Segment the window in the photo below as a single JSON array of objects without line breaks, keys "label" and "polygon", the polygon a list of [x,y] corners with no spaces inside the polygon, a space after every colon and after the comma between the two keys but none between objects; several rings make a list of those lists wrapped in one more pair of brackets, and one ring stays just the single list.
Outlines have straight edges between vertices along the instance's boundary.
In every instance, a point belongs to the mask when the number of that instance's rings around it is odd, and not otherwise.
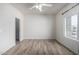
[{"label": "window", "polygon": [[77,39],[77,32],[78,28],[77,30],[78,26],[77,28],[78,18],[78,14],[76,14],[65,18],[65,37],[68,38],[73,39]]}]

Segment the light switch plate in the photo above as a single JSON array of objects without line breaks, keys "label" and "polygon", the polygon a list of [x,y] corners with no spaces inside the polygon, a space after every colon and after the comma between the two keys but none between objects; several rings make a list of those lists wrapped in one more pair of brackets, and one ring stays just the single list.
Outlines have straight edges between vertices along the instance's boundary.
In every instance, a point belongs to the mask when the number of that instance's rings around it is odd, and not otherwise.
[{"label": "light switch plate", "polygon": [[1,32],[2,32],[1,28],[0,31]]}]

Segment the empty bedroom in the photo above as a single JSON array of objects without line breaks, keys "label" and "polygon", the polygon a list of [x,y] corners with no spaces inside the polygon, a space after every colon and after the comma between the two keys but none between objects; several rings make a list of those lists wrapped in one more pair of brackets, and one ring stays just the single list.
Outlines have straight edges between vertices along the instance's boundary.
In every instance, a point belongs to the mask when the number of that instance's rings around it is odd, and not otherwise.
[{"label": "empty bedroom", "polygon": [[78,55],[79,53],[79,3],[0,3],[0,54],[3,55]]}]

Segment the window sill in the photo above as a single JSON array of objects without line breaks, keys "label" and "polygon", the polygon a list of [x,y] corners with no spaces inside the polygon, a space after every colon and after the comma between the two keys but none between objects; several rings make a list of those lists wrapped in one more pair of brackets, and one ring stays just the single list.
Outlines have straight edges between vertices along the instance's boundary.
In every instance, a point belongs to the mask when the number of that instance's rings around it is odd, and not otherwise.
[{"label": "window sill", "polygon": [[65,38],[77,41],[79,41],[77,38],[66,37],[65,35]]}]

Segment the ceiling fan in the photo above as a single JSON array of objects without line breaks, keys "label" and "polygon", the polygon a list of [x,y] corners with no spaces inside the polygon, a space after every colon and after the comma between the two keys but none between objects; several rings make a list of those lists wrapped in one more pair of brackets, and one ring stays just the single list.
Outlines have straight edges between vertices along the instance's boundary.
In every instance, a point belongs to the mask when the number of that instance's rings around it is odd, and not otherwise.
[{"label": "ceiling fan", "polygon": [[44,10],[41,9],[44,7],[52,7],[52,4],[48,4],[42,3],[37,3],[33,5],[30,9],[34,9],[34,8],[39,10],[40,12]]}]

